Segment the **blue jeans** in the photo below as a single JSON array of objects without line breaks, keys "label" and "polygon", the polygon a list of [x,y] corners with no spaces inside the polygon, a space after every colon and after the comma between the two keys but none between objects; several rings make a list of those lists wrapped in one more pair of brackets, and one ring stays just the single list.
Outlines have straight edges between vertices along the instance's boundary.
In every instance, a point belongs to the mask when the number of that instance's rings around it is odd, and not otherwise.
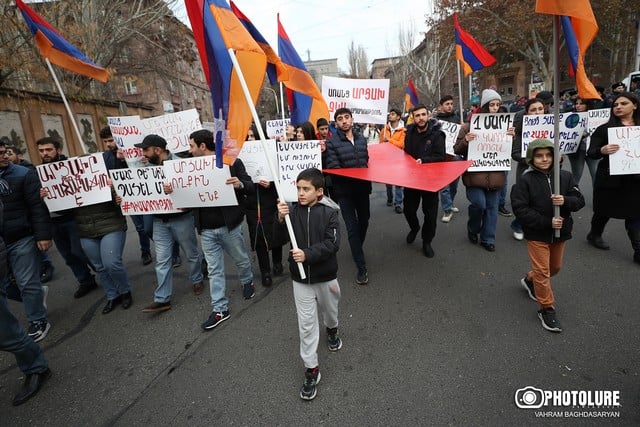
[{"label": "blue jeans", "polygon": [[4,290],[0,289],[0,326],[0,350],[10,352],[14,354],[19,369],[26,375],[40,373],[44,372],[48,367],[47,361],[39,345],[34,342],[27,334],[13,314],[9,310],[7,303],[7,299]]},{"label": "blue jeans", "polygon": [[342,215],[348,234],[348,239],[351,251],[352,257],[360,273],[366,270],[366,263],[363,249],[363,245],[366,237],[370,215],[369,194],[365,193],[339,197],[338,201]]},{"label": "blue jeans", "polygon": [[467,187],[465,192],[470,203],[468,210],[469,217],[467,227],[469,232],[475,234],[480,234],[480,242],[494,245],[496,241],[496,232],[498,213],[498,203],[501,190],[488,190],[481,188]]},{"label": "blue jeans", "polygon": [[[26,316],[29,322],[33,322],[46,319],[46,310],[43,304],[43,292],[40,280],[40,252],[37,247],[35,239],[32,235],[23,238],[16,242],[7,245],[7,251],[8,263],[16,281],[25,310]],[[3,287],[6,291],[9,283],[8,276],[3,279]]]},{"label": "blue jeans", "polygon": [[453,207],[454,201],[457,191],[459,181],[459,177],[452,182],[446,186],[439,192],[440,196],[440,201],[442,210],[446,212],[450,211]]},{"label": "blue jeans", "polygon": [[58,222],[54,220],[52,228],[52,234],[56,247],[67,264],[72,271],[78,282],[82,285],[93,283],[93,278],[91,272],[91,265],[81,245],[77,224],[75,220],[71,218],[70,219]]},{"label": "blue jeans", "polygon": [[126,236],[126,231],[114,231],[103,236],[95,238],[81,238],[80,240],[83,248],[95,268],[101,284],[105,292],[107,299],[112,300],[123,294],[130,292],[130,285],[127,274],[122,261],[122,257]]},{"label": "blue jeans", "polygon": [[180,216],[164,220],[160,217],[154,217],[153,226],[153,235],[156,251],[156,264],[155,268],[157,281],[157,285],[154,295],[154,301],[161,303],[169,302],[171,298],[173,289],[173,274],[172,251],[175,242],[178,242],[187,256],[189,276],[192,284],[202,282],[203,276],[201,268],[201,256],[198,250],[193,213],[189,212]]},{"label": "blue jeans", "polygon": [[[403,187],[396,186],[386,184],[386,192],[388,201],[393,202],[394,206],[402,206],[404,193],[403,191]],[[395,186],[395,190],[394,189]]]},{"label": "blue jeans", "polygon": [[228,300],[226,296],[226,280],[224,264],[224,255],[223,251],[229,254],[236,266],[240,282],[244,285],[253,281],[253,276],[251,263],[246,250],[244,240],[242,229],[242,224],[241,224],[230,230],[226,227],[222,227],[214,229],[202,229],[200,234],[203,253],[208,265],[208,275],[210,283],[210,291],[212,311],[219,312],[228,311]]},{"label": "blue jeans", "polygon": [[499,206],[505,206],[506,202],[506,198],[508,187],[508,171],[505,171],[505,183],[500,192],[499,201]]},{"label": "blue jeans", "polygon": [[[150,238],[145,229],[145,222],[150,222],[146,217],[151,217],[151,215],[132,215],[131,218],[139,237],[140,249],[141,253],[150,253]],[[152,226],[148,227],[151,228]]]}]

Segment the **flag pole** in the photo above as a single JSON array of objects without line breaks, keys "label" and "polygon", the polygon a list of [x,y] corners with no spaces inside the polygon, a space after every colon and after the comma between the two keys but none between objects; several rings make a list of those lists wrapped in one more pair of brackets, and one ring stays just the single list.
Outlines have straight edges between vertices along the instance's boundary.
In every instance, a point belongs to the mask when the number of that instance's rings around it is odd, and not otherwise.
[{"label": "flag pole", "polygon": [[281,111],[281,115],[283,126],[283,135],[286,140],[286,129],[287,127],[285,123],[285,115],[284,100],[284,96],[283,94],[284,90],[283,83],[279,81],[280,95]]},{"label": "flag pole", "polygon": [[[553,86],[554,108],[554,162],[553,166],[554,176],[554,194],[560,194],[560,163],[559,140],[559,66],[558,62],[559,40],[559,26],[560,16],[556,15],[553,15],[553,45],[552,58],[554,70]],[[554,206],[554,217],[560,217],[560,206]],[[560,230],[556,229],[554,232],[556,237],[560,237]]]},{"label": "flag pole", "polygon": [[53,68],[48,58],[45,56],[45,61],[52,76],[63,101],[65,107],[77,137],[82,149],[83,153],[87,153],[77,124],[61,86]]},{"label": "flag pole", "polygon": [[457,67],[458,87],[458,91],[460,107],[460,124],[464,123],[463,115],[464,116],[463,102],[462,93],[463,95],[462,86],[462,82],[460,65],[460,61],[458,60],[456,61]]},{"label": "flag pole", "polygon": [[[260,121],[241,69],[238,62],[233,49],[229,48],[228,52],[236,72],[248,105],[252,114],[254,122],[258,125]],[[267,139],[261,126],[256,126],[260,137],[260,141],[271,173],[274,178],[274,181],[278,197],[281,201],[285,200],[282,190],[278,174],[270,156],[267,153],[266,139]],[[298,249],[298,247],[289,214],[285,216],[285,221],[293,249]],[[302,263],[297,263],[299,272],[302,279],[306,279],[306,275]]]}]

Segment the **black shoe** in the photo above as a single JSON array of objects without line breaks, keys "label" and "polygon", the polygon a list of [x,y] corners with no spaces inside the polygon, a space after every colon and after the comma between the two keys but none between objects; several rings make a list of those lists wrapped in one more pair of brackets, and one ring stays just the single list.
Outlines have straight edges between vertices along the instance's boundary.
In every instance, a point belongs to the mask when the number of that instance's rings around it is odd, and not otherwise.
[{"label": "black shoe", "polygon": [[313,368],[308,368],[305,373],[305,381],[302,388],[300,392],[300,397],[304,400],[311,400],[315,398],[317,393],[316,385],[320,382],[321,376],[318,367]]},{"label": "black shoe", "polygon": [[552,332],[557,332],[555,333],[563,332],[560,324],[556,317],[556,311],[552,308],[545,308],[538,311],[538,316],[541,321],[543,328]]},{"label": "black shoe", "polygon": [[512,212],[508,211],[504,205],[500,205],[498,209],[498,213],[502,216],[507,217],[509,217],[513,216]]},{"label": "black shoe", "polygon": [[78,288],[74,294],[74,298],[78,299],[85,296],[92,291],[96,289],[97,289],[98,286],[93,277],[91,282],[83,284],[80,284]]},{"label": "black shoe", "polygon": [[283,274],[283,265],[280,263],[278,263],[273,265],[273,275],[275,276],[279,276]]},{"label": "black shoe", "polygon": [[473,244],[477,244],[478,242],[478,236],[476,233],[468,232],[468,237],[469,241]]},{"label": "black shoe", "polygon": [[387,200],[386,205],[390,207],[391,206],[393,206],[393,201],[391,200]]},{"label": "black shoe", "polygon": [[335,328],[326,328],[327,334],[327,343],[329,351],[335,352],[336,351],[340,350],[342,346],[342,342],[340,338],[337,333],[337,327]]},{"label": "black shoe", "polygon": [[433,258],[435,254],[430,244],[425,242],[424,244],[423,242],[423,251],[424,255],[428,258]]},{"label": "black shoe", "polygon": [[141,256],[142,264],[145,265],[151,264],[153,260],[151,254],[147,252],[143,252]]},{"label": "black shoe", "polygon": [[495,245],[490,243],[481,242],[480,245],[486,250],[490,252],[495,252]]},{"label": "black shoe", "polygon": [[50,378],[52,374],[51,370],[48,367],[44,372],[40,373],[32,374],[28,374],[25,376],[25,380],[21,390],[13,399],[13,406],[18,406],[24,403],[31,398],[36,395],[44,383]]},{"label": "black shoe", "polygon": [[599,249],[605,250],[609,250],[610,246],[603,240],[601,235],[595,235],[591,233],[590,232],[587,236],[587,238],[588,242],[593,246]]},{"label": "black shoe", "polygon": [[403,209],[402,206],[398,205],[394,207],[394,209],[397,214],[401,214],[403,213]]},{"label": "black shoe", "polygon": [[132,304],[132,297],[131,292],[127,292],[127,293],[120,295],[122,307],[125,310],[130,308]]},{"label": "black shoe", "polygon": [[360,270],[357,274],[356,280],[356,284],[361,285],[367,285],[369,281],[368,277],[368,273],[366,269],[367,268]]},{"label": "black shoe", "polygon": [[116,298],[108,300],[105,306],[102,311],[102,314],[107,314],[114,310],[117,305],[121,303],[121,298],[120,296],[116,297]]},{"label": "black shoe", "polygon": [[52,279],[54,270],[55,269],[51,262],[46,262],[41,265],[40,279],[41,283],[46,283],[50,281]]},{"label": "black shoe", "polygon": [[271,286],[273,282],[271,277],[269,274],[265,273],[262,276],[262,285],[266,287],[270,287]]},{"label": "black shoe", "polygon": [[520,282],[524,288],[525,288],[528,294],[531,299],[537,302],[537,297],[536,299],[535,292],[534,284],[525,274],[524,278],[522,278]]},{"label": "black shoe", "polygon": [[250,299],[254,297],[255,295],[255,288],[253,282],[251,282],[243,285],[243,295],[244,299]]},{"label": "black shoe", "polygon": [[226,320],[230,317],[229,311],[217,312],[213,311],[209,317],[201,326],[205,330],[209,330],[214,328]]},{"label": "black shoe", "polygon": [[419,229],[413,229],[407,234],[406,239],[407,244],[410,244],[414,242],[418,233]]},{"label": "black shoe", "polygon": [[38,342],[44,339],[47,335],[51,327],[51,325],[46,318],[41,320],[30,322],[28,331],[28,335],[32,338],[34,342]]}]

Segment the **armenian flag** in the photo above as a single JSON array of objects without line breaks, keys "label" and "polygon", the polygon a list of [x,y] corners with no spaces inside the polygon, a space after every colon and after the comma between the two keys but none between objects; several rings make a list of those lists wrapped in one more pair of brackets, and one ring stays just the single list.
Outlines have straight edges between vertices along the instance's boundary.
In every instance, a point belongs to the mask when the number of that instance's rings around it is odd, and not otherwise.
[{"label": "armenian flag", "polygon": [[453,16],[455,33],[456,51],[456,58],[461,62],[465,77],[474,72],[493,65],[496,63],[496,58],[491,55],[481,44],[468,33],[460,27],[457,12]]},{"label": "armenian flag", "polygon": [[70,43],[63,37],[46,21],[38,14],[21,0],[16,0],[16,6],[20,11],[26,23],[34,37],[35,42],[43,56],[56,65],[78,74],[104,82],[108,81],[110,74],[107,70],[96,64],[86,57],[80,50]]},{"label": "armenian flag", "polygon": [[405,97],[405,111],[409,111],[416,105],[420,103],[417,91],[412,80],[408,79],[407,87]]}]

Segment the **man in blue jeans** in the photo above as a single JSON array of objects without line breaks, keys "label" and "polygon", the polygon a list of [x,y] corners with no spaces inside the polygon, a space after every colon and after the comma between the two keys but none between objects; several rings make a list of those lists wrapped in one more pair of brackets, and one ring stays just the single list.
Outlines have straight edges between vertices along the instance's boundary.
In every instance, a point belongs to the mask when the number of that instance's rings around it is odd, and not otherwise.
[{"label": "man in blue jeans", "polygon": [[[372,189],[371,182],[337,175],[332,175],[333,185],[332,196],[339,204],[348,234],[348,239],[352,256],[357,268],[356,284],[366,285],[369,280],[363,246],[366,236],[370,214],[370,203],[369,199]],[[367,141],[359,132],[354,130],[352,112],[347,108],[338,108],[334,114],[337,129],[331,138],[327,139],[323,156],[323,167],[327,169],[350,168],[366,168],[368,164],[368,152]]]},{"label": "man in blue jeans", "polygon": [[[243,290],[243,298],[248,299],[254,298],[255,292],[251,263],[246,250],[242,229],[244,214],[242,201],[246,195],[252,194],[256,189],[250,177],[247,173],[243,163],[240,159],[236,159],[229,167],[231,176],[226,181],[226,185],[232,185],[236,193],[239,205],[233,206],[211,207],[203,207],[198,209],[196,215],[196,224],[201,237],[202,249],[208,265],[212,311],[207,320],[201,325],[204,330],[210,330],[229,318],[228,300],[226,296],[226,281],[224,263],[224,251],[228,254],[234,261]],[[215,155],[215,145],[213,133],[208,130],[199,130],[190,134],[190,152],[194,157]]]},{"label": "man in blue jeans", "polygon": [[[153,234],[156,252],[156,272],[157,284],[154,295],[154,302],[143,309],[143,313],[157,313],[166,311],[171,309],[171,300],[173,289],[173,275],[172,252],[174,244],[177,240],[187,256],[189,276],[194,294],[199,296],[204,288],[201,267],[201,257],[197,247],[193,212],[189,210],[184,210],[178,213],[160,214],[154,215],[153,228]],[[143,154],[152,165],[162,165],[164,161],[179,159],[166,149],[166,140],[158,135],[147,135],[140,144],[134,146],[143,150]],[[169,186],[165,184],[165,192],[171,191]]]},{"label": "man in blue jeans", "polygon": [[[25,376],[25,380],[22,389],[13,399],[13,405],[17,406],[27,401],[37,393],[43,384],[51,375],[47,362],[40,347],[29,337],[8,308],[6,295],[4,288],[0,287],[0,349],[14,354],[18,366]],[[6,246],[0,235],[0,280],[5,280],[8,274]],[[2,222],[2,205],[0,201],[0,225]]]},{"label": "man in blue jeans", "polygon": [[10,162],[7,153],[6,144],[0,140],[0,200],[3,205],[3,221],[1,234],[7,247],[7,255],[9,266],[14,277],[17,288],[11,286],[7,276],[1,278],[4,291],[14,299],[23,301],[26,316],[29,323],[29,336],[37,342],[45,338],[51,326],[47,319],[47,313],[44,304],[44,293],[40,278],[40,252],[49,250],[52,245],[51,222],[47,208],[40,196],[41,184],[35,172]]}]

